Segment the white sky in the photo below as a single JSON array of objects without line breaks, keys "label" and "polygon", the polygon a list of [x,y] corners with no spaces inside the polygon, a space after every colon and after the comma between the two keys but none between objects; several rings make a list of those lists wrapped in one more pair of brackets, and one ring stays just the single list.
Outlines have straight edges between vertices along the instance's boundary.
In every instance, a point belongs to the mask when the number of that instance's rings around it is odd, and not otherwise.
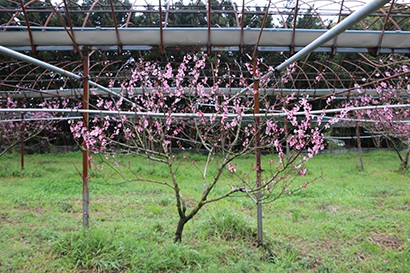
[{"label": "white sky", "polygon": [[[305,11],[305,12],[312,8],[316,9],[320,13],[323,20],[330,22],[336,20],[336,16],[340,11],[340,5],[342,2],[342,0],[299,0],[299,7],[301,12]],[[344,3],[345,6],[343,10],[346,13],[350,13],[361,7],[367,3],[375,0],[345,0]],[[291,2],[292,7],[296,2],[296,0],[271,0],[270,10],[274,11],[278,8],[280,9],[284,7],[287,3]],[[245,0],[245,6],[256,6],[263,7],[268,6],[269,0]],[[142,5],[151,4],[155,6],[159,4],[159,0],[130,0],[131,3],[138,5]],[[239,7],[239,13],[242,9],[241,7],[244,0],[231,0],[237,3]],[[410,0],[396,0],[395,3],[410,3]],[[169,0],[171,4],[178,2],[178,0]],[[162,5],[166,4],[168,0],[161,0]],[[183,0],[184,3],[188,3],[192,0]],[[200,0],[205,4],[208,0]],[[219,0],[220,3],[223,0]]]},{"label": "white sky", "polygon": [[[269,0],[245,0],[245,7],[246,5],[253,6],[259,6],[263,7],[268,5]],[[159,1],[160,0],[136,0],[135,3],[139,5],[144,5],[147,3],[154,5],[158,5]],[[317,0],[313,1],[305,0],[303,0],[309,3],[315,2],[317,6],[320,2],[320,5],[326,4],[334,2],[335,1]],[[288,2],[287,0],[272,0],[271,3],[274,3],[280,6],[282,6]],[[355,0],[353,1],[357,4],[361,3],[365,3],[373,0]],[[242,0],[233,0],[231,1],[235,2],[240,6],[242,6]],[[171,4],[179,1],[180,0],[168,0],[172,2],[171,3]],[[161,0],[161,1],[163,5],[165,4],[167,0]],[[186,3],[188,3],[191,1],[189,0],[182,0]],[[206,2],[208,0],[202,0],[202,2]],[[402,1],[406,1],[404,0],[399,0],[399,2]],[[293,0],[293,3],[297,1]],[[301,4],[304,1],[300,1]],[[350,0],[346,1],[344,2],[350,2],[348,1]],[[352,2],[352,0],[349,1]]]},{"label": "white sky", "polygon": [[[340,4],[334,4],[334,2],[343,2],[340,0],[335,0],[331,1],[327,0],[299,0],[300,4],[304,2],[314,5],[316,7],[325,6],[331,9],[336,9],[340,8]],[[352,7],[359,7],[363,5],[368,2],[373,1],[374,0],[346,0],[345,5]],[[256,6],[254,5],[261,6],[267,6],[269,0],[245,0],[245,5]],[[155,5],[158,5],[159,0],[134,0],[136,4],[140,5],[144,5],[147,3]],[[283,6],[289,0],[272,0],[271,3],[275,3],[279,6]],[[401,4],[405,3],[409,4],[410,0],[396,0],[395,3]],[[240,6],[242,5],[243,0],[232,0]],[[170,0],[171,4],[176,2],[179,0]],[[168,0],[161,0],[162,4],[166,3]],[[190,0],[182,0],[186,3],[190,3]],[[208,0],[202,0],[202,2],[206,2]],[[292,1],[296,2],[295,0]]]}]

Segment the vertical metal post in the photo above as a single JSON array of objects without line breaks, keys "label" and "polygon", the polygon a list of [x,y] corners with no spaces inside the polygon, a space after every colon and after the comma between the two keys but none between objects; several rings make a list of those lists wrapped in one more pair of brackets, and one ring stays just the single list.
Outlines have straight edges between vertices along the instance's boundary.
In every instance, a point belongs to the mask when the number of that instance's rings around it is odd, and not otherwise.
[{"label": "vertical metal post", "polygon": [[[89,225],[89,172],[89,154],[90,154],[85,141],[83,141],[82,162],[83,163],[82,176],[83,190],[82,188],[83,206],[83,227],[88,229]],[[85,45],[83,55],[83,67],[84,71],[83,88],[83,109],[88,111],[89,107],[89,49]],[[89,121],[89,117],[88,113],[83,113],[83,127],[88,129]]]},{"label": "vertical metal post", "polygon": [[296,33],[297,17],[299,9],[299,0],[297,0],[295,5],[294,14],[292,30],[292,37],[290,51],[290,55],[293,55],[295,52],[295,39]]},{"label": "vertical metal post", "polygon": [[208,46],[208,55],[212,54],[211,53],[211,14],[212,16],[211,10],[212,6],[211,5],[211,0],[208,0],[207,7],[207,19],[208,39],[207,48]]},{"label": "vertical metal post", "polygon": [[243,54],[244,52],[244,32],[245,14],[245,0],[243,0],[242,3],[242,10],[240,26],[241,27],[240,38],[240,53]]},{"label": "vertical metal post", "polygon": [[[286,116],[284,119],[285,135],[286,140],[288,140],[289,130],[289,122]],[[290,157],[290,147],[288,141],[286,141],[286,160],[289,161]],[[285,106],[285,110],[287,108],[286,104]]]},{"label": "vertical metal post", "polygon": [[162,5],[161,0],[159,0],[159,15],[160,19],[159,20],[160,36],[160,52],[163,53],[163,29],[162,12]]},{"label": "vertical metal post", "polygon": [[24,171],[24,163],[25,149],[24,140],[25,142],[24,135],[25,131],[24,114],[21,114],[21,128],[20,126],[21,134],[21,141],[20,145],[21,155],[21,170]]},{"label": "vertical metal post", "polygon": [[[261,161],[260,138],[260,117],[256,115],[255,120],[255,141],[256,163],[256,187],[259,188],[262,186],[261,179],[261,174],[262,170],[261,165]],[[259,76],[257,72],[257,58],[258,57],[254,56],[253,61],[253,73],[254,83],[253,87],[254,99],[254,114],[260,114],[259,89]],[[263,233],[262,220],[262,208],[261,197],[262,195],[261,190],[258,190],[256,194],[257,202],[257,226],[258,244],[259,246],[263,244]]]}]

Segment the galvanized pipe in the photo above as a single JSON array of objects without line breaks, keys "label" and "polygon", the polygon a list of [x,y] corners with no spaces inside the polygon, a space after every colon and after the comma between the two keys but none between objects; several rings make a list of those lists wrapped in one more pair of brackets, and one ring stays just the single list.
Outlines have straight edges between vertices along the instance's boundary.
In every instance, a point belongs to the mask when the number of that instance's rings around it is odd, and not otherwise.
[{"label": "galvanized pipe", "polygon": [[[274,70],[266,74],[260,78],[261,81],[267,79],[271,78],[275,73],[279,73],[293,63],[297,61],[303,57],[311,53],[322,45],[348,29],[351,26],[367,16],[390,1],[391,0],[375,0],[371,1],[358,10],[354,12],[341,22],[318,38],[309,44],[299,51],[294,55],[281,64],[276,66]],[[250,89],[249,87],[245,87],[236,95],[230,98],[229,101],[242,94]]]},{"label": "galvanized pipe", "polygon": [[57,117],[39,118],[24,118],[16,119],[0,120],[0,125],[1,123],[14,122],[19,122],[26,121],[24,122],[35,121],[56,121],[69,120],[82,119],[83,117],[76,116],[74,117]]},{"label": "galvanized pipe", "polygon": [[376,10],[382,7],[391,0],[372,0],[358,10],[354,12],[341,22],[321,36],[306,46],[300,51],[281,64],[275,68],[276,73],[281,71],[293,63],[305,56],[309,54],[322,45],[327,42],[334,38],[348,29],[349,27],[358,22]]},{"label": "galvanized pipe", "polygon": [[[71,78],[78,80],[83,80],[84,77],[68,71],[58,67],[37,59],[27,55],[21,53],[0,45],[0,54],[2,54],[10,57],[16,59],[30,63],[62,75]],[[127,99],[105,87],[93,81],[89,81],[89,85],[99,89],[114,96],[118,97],[122,97],[124,101],[132,103],[131,101]]]},{"label": "galvanized pipe", "polygon": [[[83,226],[85,229],[89,227],[89,160],[90,152],[87,146],[86,140],[83,140],[82,147],[83,145],[82,156],[82,194],[83,200],[82,198],[83,206]],[[84,46],[83,59],[84,76],[83,87],[84,90],[83,95],[83,109],[87,111],[89,108],[89,82],[88,78],[89,74],[89,48]],[[89,113],[85,112],[83,114],[83,128],[88,131],[89,123]]]},{"label": "galvanized pipe", "polygon": [[[166,118],[169,116],[176,118],[199,118],[203,117],[210,118],[217,118],[222,117],[233,118],[237,118],[239,114],[224,114],[206,113],[202,114],[192,113],[167,113],[128,111],[91,110],[77,109],[61,109],[39,108],[0,108],[0,113],[5,112],[12,113],[10,112],[21,113],[29,112],[60,113],[74,114],[87,113],[95,115],[116,115],[137,116],[159,118]],[[357,107],[343,108],[320,110],[314,110],[310,112],[313,115],[320,115],[324,113],[339,113],[343,111],[350,112],[365,110],[400,108],[410,108],[410,104],[396,104],[394,105],[378,105]],[[251,118],[258,117],[264,118],[277,117],[286,117],[288,114],[284,112],[264,112],[266,113],[254,114],[242,114],[241,117]],[[303,111],[294,113],[295,116],[303,116],[307,114]]]},{"label": "galvanized pipe", "polygon": [[20,138],[21,144],[20,142],[21,159],[21,170],[24,171],[24,164],[25,146],[24,141],[25,141],[24,137],[25,131],[24,114],[23,112],[21,115],[21,123],[20,134],[21,140]]}]

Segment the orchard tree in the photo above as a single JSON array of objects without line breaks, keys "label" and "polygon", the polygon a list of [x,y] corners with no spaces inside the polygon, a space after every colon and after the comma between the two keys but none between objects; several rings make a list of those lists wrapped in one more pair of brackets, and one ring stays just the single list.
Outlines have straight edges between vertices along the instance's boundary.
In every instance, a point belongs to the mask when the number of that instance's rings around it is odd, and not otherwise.
[{"label": "orchard tree", "polygon": [[[369,105],[376,106],[380,105],[380,108],[363,110],[352,112],[351,117],[361,120],[361,125],[370,132],[376,135],[381,135],[388,140],[400,159],[400,171],[404,171],[408,170],[410,154],[410,89],[408,60],[399,61],[391,58],[390,61],[379,61],[386,69],[381,72],[376,72],[375,77],[380,79],[374,86],[375,92],[371,93],[362,88],[358,85],[355,86],[360,95],[355,99],[345,105],[346,107],[357,106],[365,106]],[[393,108],[381,107],[385,105],[404,105],[401,107]],[[391,81],[383,80],[385,78],[391,78]],[[363,83],[367,80],[363,78]]]},{"label": "orchard tree", "polygon": [[[157,181],[135,175],[132,180],[156,183],[172,189],[179,218],[175,233],[175,242],[181,241],[184,227],[206,205],[224,198],[245,195],[257,202],[272,201],[284,194],[290,194],[307,186],[308,182],[298,182],[295,178],[306,174],[304,163],[324,148],[324,137],[321,131],[324,127],[322,123],[323,114],[315,116],[311,114],[312,108],[307,97],[284,96],[274,93],[272,88],[267,88],[260,100],[261,111],[259,124],[255,122],[254,108],[255,104],[254,97],[259,91],[248,81],[249,75],[259,76],[259,70],[253,71],[254,67],[248,64],[249,71],[240,72],[234,78],[240,78],[238,85],[244,88],[243,92],[234,94],[221,88],[231,86],[230,77],[220,74],[218,66],[213,66],[213,79],[208,78],[203,71],[207,70],[206,54],[200,53],[186,56],[178,66],[169,63],[164,66],[159,63],[138,60],[130,80],[122,85],[124,94],[134,103],[131,105],[121,99],[116,101],[101,97],[94,106],[98,109],[107,111],[91,118],[88,129],[84,127],[82,121],[71,121],[71,131],[80,144],[84,140],[88,148],[95,153],[119,152],[122,148],[128,153],[133,152],[167,166],[169,173],[169,179]],[[186,195],[187,191],[183,188],[178,174],[179,160],[175,153],[175,148],[181,151],[183,159],[192,163],[193,169],[200,173],[201,181],[191,181],[202,185],[202,191],[197,201]],[[255,184],[255,176],[241,171],[235,160],[242,156],[255,153],[256,148],[268,152],[271,158],[269,167],[264,168],[264,172],[257,166],[253,166],[253,171],[258,171],[261,176],[260,184]],[[189,150],[198,148],[206,152],[206,160],[202,165],[190,159]],[[235,181],[227,185],[220,181],[224,175],[230,175]],[[292,70],[286,72],[281,80],[287,81]],[[287,145],[291,148],[287,155],[284,150]],[[261,87],[266,83],[263,77],[260,81]],[[287,127],[283,121],[285,116],[288,121]]]},{"label": "orchard tree", "polygon": [[[22,142],[27,142],[37,138],[41,138],[41,143],[48,143],[57,133],[56,121],[51,113],[33,112],[34,113],[26,112],[2,112],[0,114],[0,145],[2,146],[0,150],[0,156],[6,153]],[[1,107],[5,110],[19,108],[24,108],[24,102],[18,101],[9,97],[0,103]],[[43,107],[52,107],[50,103],[45,101],[40,105]]]}]

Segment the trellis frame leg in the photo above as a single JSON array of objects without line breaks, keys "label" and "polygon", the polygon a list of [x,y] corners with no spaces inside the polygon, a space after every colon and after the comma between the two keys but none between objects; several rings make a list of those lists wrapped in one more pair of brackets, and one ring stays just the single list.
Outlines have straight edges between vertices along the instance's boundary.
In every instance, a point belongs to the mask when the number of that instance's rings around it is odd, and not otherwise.
[{"label": "trellis frame leg", "polygon": [[21,171],[24,171],[25,162],[24,158],[25,160],[25,139],[24,137],[25,129],[24,114],[21,114],[21,120],[20,135],[20,154],[21,158],[20,159],[21,167]]},{"label": "trellis frame leg", "polygon": [[[256,194],[257,204],[257,226],[258,244],[260,247],[263,243],[263,225],[262,216],[263,218],[262,209],[262,204],[261,199],[262,195],[260,187],[262,186],[261,177],[262,170],[261,165],[261,161],[260,138],[260,117],[255,115],[255,129],[256,133],[255,138],[256,167],[256,186],[258,189]],[[260,114],[259,88],[259,77],[257,73],[257,63],[258,61],[256,55],[253,60],[253,73],[254,83],[253,87],[254,99],[254,114]]]},{"label": "trellis frame leg", "polygon": [[[89,158],[90,154],[85,140],[83,140],[82,161],[82,184],[83,218],[83,226],[85,229],[89,227]],[[84,47],[83,51],[83,67],[84,71],[83,88],[83,109],[88,111],[89,107],[89,52],[88,47]],[[83,113],[83,126],[87,131],[89,124],[89,113]]]}]

